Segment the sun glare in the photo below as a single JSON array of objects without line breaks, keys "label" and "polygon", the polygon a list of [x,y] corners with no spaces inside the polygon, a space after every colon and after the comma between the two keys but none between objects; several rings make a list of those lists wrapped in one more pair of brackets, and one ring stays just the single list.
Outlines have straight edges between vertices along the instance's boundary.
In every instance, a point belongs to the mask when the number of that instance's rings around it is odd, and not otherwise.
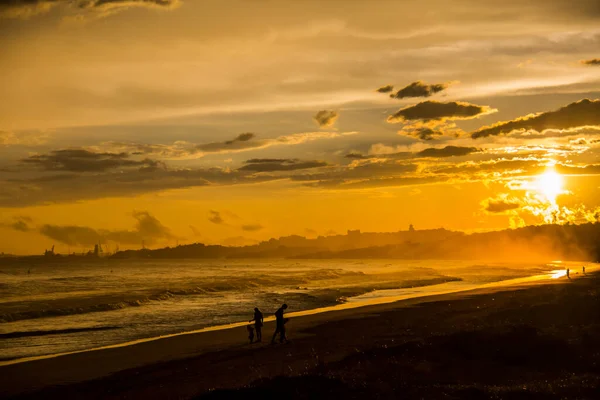
[{"label": "sun glare", "polygon": [[537,177],[536,182],[536,190],[547,198],[547,200],[555,205],[557,196],[563,192],[563,177],[553,169],[550,169],[545,172]]}]

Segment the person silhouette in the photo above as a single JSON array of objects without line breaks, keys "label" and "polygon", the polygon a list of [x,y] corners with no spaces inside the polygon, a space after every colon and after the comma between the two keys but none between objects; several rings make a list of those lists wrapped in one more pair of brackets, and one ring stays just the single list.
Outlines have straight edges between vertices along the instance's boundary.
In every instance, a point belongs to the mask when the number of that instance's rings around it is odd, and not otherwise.
[{"label": "person silhouette", "polygon": [[254,308],[254,314],[253,318],[248,322],[254,322],[254,327],[256,332],[257,342],[261,342],[262,340],[263,313],[257,308]]},{"label": "person silhouette", "polygon": [[254,340],[254,329],[252,325],[248,325],[247,328],[248,334],[248,338],[251,344]]},{"label": "person silhouette", "polygon": [[568,279],[572,279],[570,277],[570,270],[568,267],[566,270],[566,275]]},{"label": "person silhouette", "polygon": [[272,338],[271,344],[275,344],[275,339],[278,333],[280,336],[280,343],[287,342],[285,324],[288,320],[284,318],[284,311],[288,308],[287,304],[283,304],[275,313],[276,321],[276,328]]},{"label": "person silhouette", "polygon": [[584,265],[582,268],[582,272],[585,276],[586,272],[586,269]]}]

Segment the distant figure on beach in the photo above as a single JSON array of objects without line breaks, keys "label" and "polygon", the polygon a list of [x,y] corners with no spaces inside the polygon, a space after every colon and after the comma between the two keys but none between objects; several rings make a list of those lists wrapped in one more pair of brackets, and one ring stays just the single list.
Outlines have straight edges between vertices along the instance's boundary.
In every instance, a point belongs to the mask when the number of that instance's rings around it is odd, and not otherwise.
[{"label": "distant figure on beach", "polygon": [[570,277],[570,270],[568,267],[566,270],[566,275],[568,279],[572,279]]},{"label": "distant figure on beach", "polygon": [[271,343],[273,344],[275,343],[275,339],[278,333],[280,336],[280,343],[287,342],[285,323],[288,321],[284,316],[284,312],[287,308],[287,304],[283,304],[275,313],[276,319],[276,329],[273,335]]},{"label": "distant figure on beach", "polygon": [[251,344],[254,340],[254,329],[252,325],[248,325],[247,328],[248,334],[248,338]]},{"label": "distant figure on beach", "polygon": [[582,272],[585,276],[586,272],[586,269],[584,265],[582,268]]},{"label": "distant figure on beach", "polygon": [[254,327],[256,331],[257,341],[257,342],[261,342],[262,340],[263,313],[257,308],[254,308],[254,315],[253,319],[248,322],[254,322]]}]

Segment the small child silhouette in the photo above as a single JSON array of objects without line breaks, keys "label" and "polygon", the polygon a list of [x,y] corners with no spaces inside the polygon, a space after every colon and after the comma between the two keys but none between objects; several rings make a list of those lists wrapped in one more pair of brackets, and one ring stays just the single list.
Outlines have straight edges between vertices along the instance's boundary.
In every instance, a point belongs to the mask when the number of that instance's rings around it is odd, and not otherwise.
[{"label": "small child silhouette", "polygon": [[247,328],[248,332],[248,336],[250,343],[253,343],[254,339],[254,327],[252,325],[248,325]]}]

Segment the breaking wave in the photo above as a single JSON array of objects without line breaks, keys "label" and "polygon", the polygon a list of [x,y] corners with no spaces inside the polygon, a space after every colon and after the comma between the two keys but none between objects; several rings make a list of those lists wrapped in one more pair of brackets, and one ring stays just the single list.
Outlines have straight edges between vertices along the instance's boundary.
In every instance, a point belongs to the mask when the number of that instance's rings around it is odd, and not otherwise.
[{"label": "breaking wave", "polygon": [[[251,279],[239,278],[212,282],[181,289],[172,289],[164,290],[129,299],[116,301],[107,301],[100,303],[94,303],[94,298],[78,299],[89,304],[13,312],[0,315],[0,322],[12,322],[21,320],[119,310],[131,307],[140,307],[154,302],[167,301],[180,296],[191,296],[208,295],[232,291],[247,291],[277,287],[286,286],[285,298],[295,297],[301,299],[307,308],[329,305],[344,302],[349,298],[377,290],[410,288],[427,286],[462,280],[461,278],[446,276],[440,276],[426,279],[379,283],[349,285],[336,288],[323,288],[309,289],[300,285],[321,280],[337,279],[341,277],[353,277],[365,275],[360,272],[351,272],[340,270],[317,270],[309,273],[283,279],[279,278],[260,277]],[[282,297],[282,293],[272,293],[267,290],[262,296]],[[106,296],[100,296],[101,300],[106,300]],[[78,301],[74,297],[73,302]]]}]

